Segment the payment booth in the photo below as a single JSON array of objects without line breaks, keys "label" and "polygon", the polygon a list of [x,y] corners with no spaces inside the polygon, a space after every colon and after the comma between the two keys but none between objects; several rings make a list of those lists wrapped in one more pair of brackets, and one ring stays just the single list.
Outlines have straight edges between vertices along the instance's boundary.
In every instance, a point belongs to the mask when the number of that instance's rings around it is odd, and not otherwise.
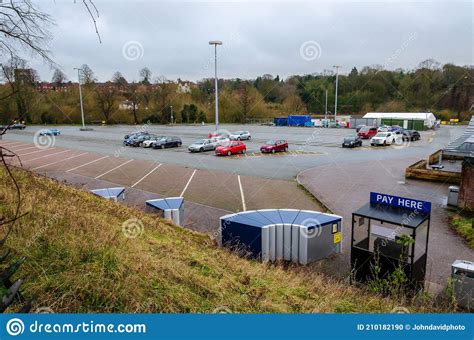
[{"label": "payment booth", "polygon": [[408,289],[417,290],[423,287],[426,270],[430,221],[431,203],[429,202],[372,192],[370,196],[370,201],[352,214],[351,263],[352,278],[360,282],[366,282],[377,278],[381,279],[385,278],[397,268],[402,268],[408,280]]}]

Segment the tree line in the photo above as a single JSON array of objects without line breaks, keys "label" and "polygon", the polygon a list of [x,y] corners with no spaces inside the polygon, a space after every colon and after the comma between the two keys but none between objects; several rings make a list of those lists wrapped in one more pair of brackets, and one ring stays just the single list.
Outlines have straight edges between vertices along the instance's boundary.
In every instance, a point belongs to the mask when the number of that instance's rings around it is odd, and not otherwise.
[{"label": "tree line", "polygon": [[[423,61],[415,70],[387,70],[380,66],[368,66],[359,70],[353,66],[349,74],[339,74],[338,101],[338,114],[360,115],[370,111],[400,112],[411,111],[433,111],[440,119],[458,118],[462,120],[469,119],[473,106],[473,66],[441,65],[433,59]],[[87,65],[83,65],[79,71],[82,88],[86,122],[127,123],[139,124],[147,121],[164,124],[172,123],[191,123],[212,122],[214,118],[214,80],[210,78],[195,82],[171,81],[163,77],[153,77],[152,71],[146,67],[138,71],[138,81],[129,81],[118,70],[106,82],[99,82],[93,70]],[[334,113],[335,75],[331,69],[319,73],[291,76],[285,79],[268,74],[252,79],[219,79],[219,113],[221,122],[242,123],[269,120],[273,117],[291,114],[326,114],[326,97],[328,114]],[[62,124],[77,123],[81,122],[78,89],[77,83],[69,81],[63,71],[56,67],[49,82],[41,82],[37,72],[29,67],[27,61],[16,57],[2,64],[1,77],[3,82],[0,87],[0,118],[2,123],[21,116],[28,122],[44,124]]]}]

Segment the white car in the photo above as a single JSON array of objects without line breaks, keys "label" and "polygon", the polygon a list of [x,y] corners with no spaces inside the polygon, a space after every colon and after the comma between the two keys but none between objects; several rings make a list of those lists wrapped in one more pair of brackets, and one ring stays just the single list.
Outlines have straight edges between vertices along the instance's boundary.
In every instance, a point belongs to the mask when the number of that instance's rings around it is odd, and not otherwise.
[{"label": "white car", "polygon": [[215,146],[216,147],[221,146],[225,146],[229,143],[230,139],[225,137],[220,136],[218,137],[214,137],[210,139],[211,141]]},{"label": "white car", "polygon": [[161,139],[163,137],[150,137],[152,138],[143,141],[142,143],[142,147],[147,148],[149,148],[153,146],[153,143]]},{"label": "white car", "polygon": [[250,140],[251,138],[250,132],[248,131],[237,131],[233,133],[229,136],[229,139],[234,140]]},{"label": "white car", "polygon": [[383,145],[390,145],[395,143],[397,138],[397,135],[391,132],[379,132],[373,137],[372,137],[370,142],[372,146]]},{"label": "white car", "polygon": [[377,132],[388,132],[390,131],[390,127],[388,126],[383,125],[381,126],[377,129]]}]

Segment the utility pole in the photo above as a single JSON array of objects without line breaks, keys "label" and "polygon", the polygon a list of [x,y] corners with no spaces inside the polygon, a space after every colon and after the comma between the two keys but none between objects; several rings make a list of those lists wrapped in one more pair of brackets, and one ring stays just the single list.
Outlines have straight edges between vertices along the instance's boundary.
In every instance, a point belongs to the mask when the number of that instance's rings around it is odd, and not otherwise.
[{"label": "utility pole", "polygon": [[219,124],[218,117],[218,86],[217,67],[217,47],[218,45],[222,45],[222,41],[209,41],[209,45],[214,45],[215,51],[215,120],[216,132],[218,129]]},{"label": "utility pole", "polygon": [[172,123],[170,124],[173,125],[173,107],[174,106],[170,105],[171,120],[170,122]]},{"label": "utility pole", "polygon": [[328,91],[326,88],[325,95],[325,119],[327,119],[327,115],[328,111],[327,109],[328,101]]},{"label": "utility pole", "polygon": [[75,68],[73,69],[77,70],[78,76],[78,81],[80,100],[81,115],[82,121],[82,129],[80,130],[86,130],[84,117],[83,102],[81,86],[80,71],[82,70],[79,68]]},{"label": "utility pole", "polygon": [[335,106],[334,119],[336,122],[337,112],[337,106],[338,88],[338,71],[341,66],[337,65],[332,66],[336,69],[336,76],[335,93]]},{"label": "utility pole", "polygon": [[83,102],[81,84],[81,78],[80,76],[81,68],[74,68],[78,73],[78,82],[79,90],[80,102],[81,114],[82,122],[82,126],[80,129],[80,131],[90,131],[94,129],[90,128],[86,128],[85,124],[84,113]]}]

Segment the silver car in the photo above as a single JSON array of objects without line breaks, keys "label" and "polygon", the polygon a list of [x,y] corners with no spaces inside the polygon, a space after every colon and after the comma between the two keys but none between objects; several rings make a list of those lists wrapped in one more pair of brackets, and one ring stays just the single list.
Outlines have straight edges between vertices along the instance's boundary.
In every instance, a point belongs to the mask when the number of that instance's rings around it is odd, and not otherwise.
[{"label": "silver car", "polygon": [[191,152],[197,152],[210,151],[215,149],[216,147],[216,145],[209,139],[201,139],[203,140],[199,140],[188,146],[188,150]]},{"label": "silver car", "polygon": [[248,131],[237,131],[233,133],[228,137],[232,140],[250,140],[251,138],[250,132]]}]

